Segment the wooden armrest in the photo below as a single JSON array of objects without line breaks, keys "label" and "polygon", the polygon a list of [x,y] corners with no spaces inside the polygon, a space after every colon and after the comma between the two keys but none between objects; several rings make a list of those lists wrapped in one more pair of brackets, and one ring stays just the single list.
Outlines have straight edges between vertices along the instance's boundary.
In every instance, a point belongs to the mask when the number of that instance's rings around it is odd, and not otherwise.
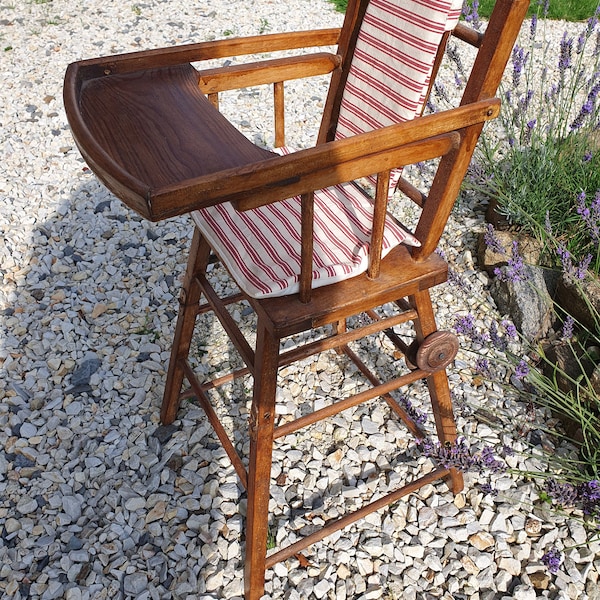
[{"label": "wooden armrest", "polygon": [[467,127],[485,122],[499,116],[500,100],[493,98],[358,135],[320,145],[284,156],[275,156],[262,161],[181,182],[152,191],[150,200],[155,214],[160,219],[227,201],[233,201],[239,210],[247,210],[276,201],[313,191],[443,154],[456,144],[460,134],[453,134]]},{"label": "wooden armrest", "polygon": [[205,70],[200,71],[199,86],[203,93],[208,94],[234,89],[297,79],[330,73],[341,64],[341,57],[328,53],[314,53],[312,54],[276,59]]},{"label": "wooden armrest", "polygon": [[84,60],[77,63],[79,71],[84,78],[113,74],[122,74],[149,69],[159,68],[200,61],[244,55],[265,53],[286,50],[335,45],[337,44],[341,30],[336,28],[318,30],[269,34],[204,42],[123,54]]},{"label": "wooden armrest", "polygon": [[[254,145],[221,115],[198,88],[200,73],[189,64],[116,74],[90,74],[78,62],[67,69],[64,90],[65,107],[74,138],[88,164],[109,189],[145,218],[155,221],[226,201],[234,201],[243,210],[393,168],[443,151],[451,141],[430,139],[494,118],[499,111],[499,101],[494,98],[349,138],[328,143],[287,156],[279,156]],[[419,147],[405,147],[419,141]]]}]

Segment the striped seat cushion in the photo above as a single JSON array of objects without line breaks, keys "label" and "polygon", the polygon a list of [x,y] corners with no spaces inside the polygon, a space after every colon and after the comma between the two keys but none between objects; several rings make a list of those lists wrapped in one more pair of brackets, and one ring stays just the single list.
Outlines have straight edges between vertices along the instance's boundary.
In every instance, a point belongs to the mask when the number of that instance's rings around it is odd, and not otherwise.
[{"label": "striped seat cushion", "polygon": [[[460,14],[463,0],[371,0],[360,31],[355,54],[343,95],[336,135],[339,139],[411,119],[419,114],[427,91],[436,54],[444,32],[454,28]],[[194,221],[243,291],[253,298],[282,296],[299,292],[301,229],[300,198],[293,198],[241,213],[228,203],[194,212]],[[315,192],[313,288],[350,278],[367,271],[373,210],[372,200],[355,184],[348,183]],[[389,215],[385,227],[382,256],[401,243],[418,247],[419,241]]]},{"label": "striped seat cushion", "polygon": [[[244,212],[236,211],[229,202],[193,213],[194,221],[210,244],[215,249],[240,288],[251,298],[274,297],[297,293],[299,289],[301,234],[300,197],[290,199]],[[348,183],[315,192],[313,289],[355,276],[367,270],[372,223],[373,207],[371,199],[356,184]],[[420,242],[392,217],[388,217],[384,233],[383,256],[400,243],[417,246]]]}]

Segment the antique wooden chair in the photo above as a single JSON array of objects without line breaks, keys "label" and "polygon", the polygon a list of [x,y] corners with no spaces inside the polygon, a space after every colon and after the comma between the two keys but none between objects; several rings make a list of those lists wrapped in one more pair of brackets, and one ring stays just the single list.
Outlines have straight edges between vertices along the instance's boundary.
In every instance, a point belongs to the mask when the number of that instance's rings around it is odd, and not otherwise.
[{"label": "antique wooden chair", "polygon": [[[376,397],[382,397],[411,433],[420,438],[423,433],[391,394],[397,389],[423,379],[427,381],[438,438],[443,443],[455,441],[456,431],[446,370],[458,350],[455,336],[437,329],[429,289],[447,280],[447,264],[435,252],[484,123],[498,114],[500,101],[494,97],[529,3],[525,0],[498,0],[484,35],[458,22],[461,0],[350,0],[342,29],[280,34],[211,42],[83,61],[69,65],[65,81],[65,104],[74,137],[89,166],[114,194],[144,217],[154,221],[190,212],[195,224],[161,413],[162,423],[171,423],[176,417],[181,399],[194,396],[204,409],[248,493],[244,588],[247,600],[256,600],[264,593],[265,569],[358,519],[436,480],[446,479],[455,493],[463,488],[461,472],[441,466],[273,554],[266,556],[273,440]],[[283,147],[283,81],[327,73],[332,75],[317,146],[296,152],[275,153],[252,144],[217,111],[219,91],[263,84],[274,84],[275,144]],[[276,423],[277,369],[329,349],[349,356],[372,387],[289,422]],[[217,380],[202,382],[192,370],[188,357],[197,314],[213,310],[247,366]],[[422,109],[451,33],[478,51],[460,106],[423,117]],[[209,399],[209,390],[249,373],[254,379],[248,431],[250,450],[247,466],[229,437]],[[382,382],[351,348],[350,343],[371,334],[385,334],[407,361],[392,380]],[[208,59],[338,44],[336,53],[317,52],[201,71],[190,65]],[[422,210],[415,231],[411,232],[386,213],[390,186],[396,186]],[[431,188],[425,194],[397,175],[400,167],[441,156]],[[206,270],[212,255],[218,257],[236,282],[240,293],[219,299]],[[243,299],[257,312],[256,341],[254,349],[240,331],[227,307]],[[330,334],[282,352],[285,337],[328,326]],[[414,341],[408,345],[392,328],[404,323],[414,324]],[[376,182],[373,200],[352,181],[370,175]],[[359,314],[367,315],[351,328],[348,319]],[[395,315],[378,309],[387,303],[396,307]]]}]

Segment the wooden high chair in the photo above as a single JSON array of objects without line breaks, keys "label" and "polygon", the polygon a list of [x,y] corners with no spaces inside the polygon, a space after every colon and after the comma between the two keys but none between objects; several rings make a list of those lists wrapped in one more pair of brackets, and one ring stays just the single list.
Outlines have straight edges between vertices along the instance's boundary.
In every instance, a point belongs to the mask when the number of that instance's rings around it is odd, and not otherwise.
[{"label": "wooden high chair", "polygon": [[[204,409],[247,491],[245,599],[256,600],[264,593],[265,569],[298,553],[304,547],[436,480],[446,479],[455,493],[463,488],[461,472],[441,466],[267,557],[268,514],[273,444],[276,439],[366,401],[381,397],[417,438],[424,434],[392,395],[395,390],[423,379],[427,381],[438,438],[443,443],[455,441],[456,431],[446,370],[457,352],[457,340],[451,333],[437,330],[429,290],[447,279],[447,266],[436,250],[484,123],[498,115],[500,102],[494,97],[528,6],[528,0],[498,0],[484,35],[458,22],[462,0],[350,0],[342,29],[267,35],[203,43],[82,61],[68,66],[64,91],[66,109],[76,143],[93,171],[117,197],[152,222],[190,212],[195,226],[161,412],[163,424],[176,419],[181,399],[194,396]],[[251,143],[218,112],[218,92],[239,87],[274,84],[275,145],[284,146],[283,81],[327,73],[332,76],[317,145],[306,150],[270,152]],[[365,376],[371,387],[283,425],[276,422],[276,397],[278,368],[330,349],[346,355]],[[213,310],[247,366],[215,381],[200,381],[187,360],[198,313]],[[478,50],[460,106],[429,115],[421,115],[450,34]],[[250,450],[248,462],[238,454],[210,401],[209,390],[248,373],[254,380],[248,431]],[[385,334],[407,361],[390,381],[381,381],[349,345],[371,334]],[[220,68],[198,69],[190,64],[210,59],[338,44],[336,53],[318,52]],[[396,186],[422,210],[415,231],[410,231],[387,212],[388,195]],[[440,157],[434,181],[425,194],[401,178],[401,166]],[[244,299],[257,314],[256,342],[253,347],[242,334],[227,307]],[[223,263],[240,290],[235,295],[219,298],[206,271],[212,255]],[[324,326],[330,334],[282,352],[283,339]],[[407,345],[392,328],[404,323],[414,324],[414,341]],[[372,199],[353,180],[371,176],[376,184]],[[349,318],[363,314],[357,326],[349,327]],[[382,305],[394,306],[397,312],[380,311]]]}]

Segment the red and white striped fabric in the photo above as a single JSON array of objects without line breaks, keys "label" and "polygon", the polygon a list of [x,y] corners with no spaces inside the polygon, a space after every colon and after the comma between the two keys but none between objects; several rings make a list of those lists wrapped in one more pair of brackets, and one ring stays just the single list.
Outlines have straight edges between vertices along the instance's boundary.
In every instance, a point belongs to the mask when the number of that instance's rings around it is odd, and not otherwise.
[{"label": "red and white striped fabric", "polygon": [[[244,212],[237,212],[229,202],[195,212],[194,221],[210,244],[215,249],[240,288],[251,297],[274,297],[297,293],[299,288],[301,241],[301,219],[300,198],[297,197]],[[373,202],[356,184],[348,183],[315,192],[313,279],[313,289],[349,278],[367,271],[373,213]],[[419,245],[419,241],[389,215],[385,229],[382,256],[399,244]]]},{"label": "red and white striped fabric", "polygon": [[[420,114],[425,100],[437,51],[444,32],[454,29],[460,16],[463,0],[370,0],[358,38],[354,56],[342,99],[336,134],[336,140],[412,119]],[[393,192],[401,175],[401,169],[395,169],[390,177],[390,196]]]},{"label": "red and white striped fabric", "polygon": [[336,134],[337,139],[348,137],[412,119],[419,114],[427,91],[436,54],[444,32],[454,28],[459,18],[463,0],[371,0],[367,9],[357,42],[354,56],[342,99]]},{"label": "red and white striped fabric", "polygon": [[[359,36],[354,59],[344,93],[336,137],[343,138],[414,118],[419,113],[429,82],[438,46],[445,31],[455,28],[463,0],[371,0]],[[243,291],[253,298],[282,296],[297,293],[299,289],[301,234],[300,198],[293,198],[241,213],[228,203],[194,212],[194,221]],[[364,273],[368,267],[373,208],[371,199],[355,184],[348,183],[315,192],[313,289]],[[399,244],[419,246],[420,242],[389,215],[385,227],[382,257]]]}]

